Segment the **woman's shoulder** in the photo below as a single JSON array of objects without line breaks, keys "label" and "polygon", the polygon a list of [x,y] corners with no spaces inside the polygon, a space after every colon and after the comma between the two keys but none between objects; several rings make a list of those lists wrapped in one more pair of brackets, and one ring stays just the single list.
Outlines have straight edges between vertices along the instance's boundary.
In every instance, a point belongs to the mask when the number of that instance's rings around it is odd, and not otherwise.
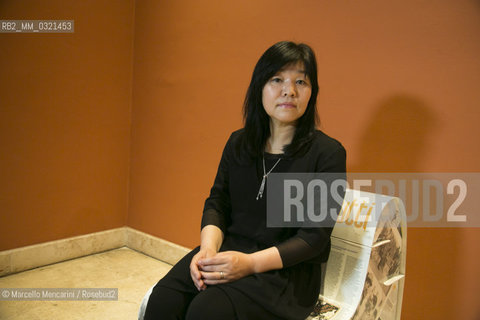
[{"label": "woman's shoulder", "polygon": [[243,129],[245,128],[241,128],[241,129],[236,130],[231,133],[230,138],[231,139],[238,139],[243,135],[245,130]]},{"label": "woman's shoulder", "polygon": [[227,146],[235,148],[237,148],[241,142],[242,139],[244,135],[244,128],[242,128],[232,132],[229,137],[227,142]]},{"label": "woman's shoulder", "polygon": [[245,135],[245,130],[242,128],[232,132],[229,137],[224,150],[224,154],[235,161],[235,163],[240,164],[250,163],[251,159],[247,156],[244,150],[245,143],[244,139]]},{"label": "woman's shoulder", "polygon": [[341,143],[336,139],[328,135],[322,131],[317,129],[316,131],[315,129],[314,135],[312,140],[312,144],[311,148],[318,150],[325,151],[329,151],[333,152],[338,151],[345,150],[345,149]]},{"label": "woman's shoulder", "polygon": [[316,130],[314,135],[313,142],[310,149],[310,153],[311,159],[315,159],[317,172],[336,172],[338,173],[346,171],[346,151],[342,144],[336,139],[331,137],[320,130]]},{"label": "woman's shoulder", "polygon": [[234,131],[230,133],[230,135],[225,145],[225,151],[228,153],[234,153],[238,152],[238,149],[244,132],[243,128]]}]

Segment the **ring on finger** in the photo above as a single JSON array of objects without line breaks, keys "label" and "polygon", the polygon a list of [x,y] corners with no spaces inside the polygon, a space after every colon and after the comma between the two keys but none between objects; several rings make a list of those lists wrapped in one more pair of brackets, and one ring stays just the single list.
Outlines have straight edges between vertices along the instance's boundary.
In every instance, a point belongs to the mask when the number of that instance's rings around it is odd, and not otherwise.
[{"label": "ring on finger", "polygon": [[223,271],[220,271],[220,279],[223,280],[225,278],[224,273]]}]

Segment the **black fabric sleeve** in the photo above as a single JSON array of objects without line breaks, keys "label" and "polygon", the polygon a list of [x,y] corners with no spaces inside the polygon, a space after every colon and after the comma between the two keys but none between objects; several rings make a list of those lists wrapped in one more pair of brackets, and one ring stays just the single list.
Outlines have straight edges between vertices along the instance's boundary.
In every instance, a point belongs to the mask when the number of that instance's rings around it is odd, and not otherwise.
[{"label": "black fabric sleeve", "polygon": [[[330,236],[333,228],[327,227],[317,228],[300,228],[294,236],[276,246],[279,251],[284,267],[288,267],[304,261],[309,260],[313,263],[318,263],[325,262],[328,258],[330,250]],[[317,163],[317,172],[346,173],[346,151],[340,144],[339,147],[324,160]],[[340,210],[340,206],[336,209]]]},{"label": "black fabric sleeve", "polygon": [[229,220],[229,215],[231,211],[231,208],[229,192],[229,164],[232,157],[232,135],[228,141],[223,151],[222,155],[215,179],[209,195],[205,202],[201,225],[202,230],[206,225],[214,225],[220,228],[224,234]]}]

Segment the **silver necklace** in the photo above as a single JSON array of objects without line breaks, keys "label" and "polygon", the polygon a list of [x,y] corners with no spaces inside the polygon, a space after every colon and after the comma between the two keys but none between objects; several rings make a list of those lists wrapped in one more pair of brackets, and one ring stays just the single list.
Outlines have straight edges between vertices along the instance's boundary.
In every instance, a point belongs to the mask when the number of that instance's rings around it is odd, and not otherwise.
[{"label": "silver necklace", "polygon": [[266,180],[266,179],[268,176],[273,170],[281,160],[281,158],[279,158],[275,164],[273,166],[267,173],[266,171],[265,164],[265,160],[263,156],[263,176],[261,184],[257,195],[256,200],[262,199],[265,186]]}]

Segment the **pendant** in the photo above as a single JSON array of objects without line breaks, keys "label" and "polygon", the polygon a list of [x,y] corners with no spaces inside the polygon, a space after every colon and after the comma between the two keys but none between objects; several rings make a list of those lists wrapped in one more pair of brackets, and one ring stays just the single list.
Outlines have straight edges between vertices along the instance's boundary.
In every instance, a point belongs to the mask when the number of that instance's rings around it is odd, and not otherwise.
[{"label": "pendant", "polygon": [[263,175],[262,181],[260,186],[259,191],[257,195],[256,200],[259,200],[260,197],[260,200],[263,196],[264,189],[267,175]]}]

